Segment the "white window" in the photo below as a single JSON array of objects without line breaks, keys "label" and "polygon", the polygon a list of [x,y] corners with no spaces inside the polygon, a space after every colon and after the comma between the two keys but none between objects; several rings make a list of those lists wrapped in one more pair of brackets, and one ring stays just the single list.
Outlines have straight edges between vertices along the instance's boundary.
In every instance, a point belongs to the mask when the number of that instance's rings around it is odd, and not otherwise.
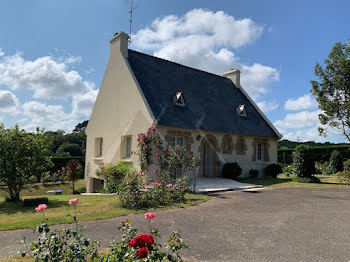
[{"label": "white window", "polygon": [[173,147],[179,146],[184,147],[185,145],[185,141],[184,137],[173,137],[172,144]]},{"label": "white window", "polygon": [[185,101],[184,96],[182,92],[177,92],[174,97],[174,104],[178,106],[185,107],[186,103],[185,105]]},{"label": "white window", "polygon": [[124,150],[125,148],[124,158],[130,158],[131,156],[131,148],[132,140],[132,136],[126,136],[124,141],[125,143]]},{"label": "white window", "polygon": [[97,138],[95,140],[95,157],[102,157],[103,149],[103,138],[101,137]]},{"label": "white window", "polygon": [[236,110],[239,116],[245,116],[243,117],[247,116],[246,108],[245,105],[240,105],[236,107]]},{"label": "white window", "polygon": [[256,159],[259,161],[264,161],[264,144],[260,143],[259,142],[256,146]]}]

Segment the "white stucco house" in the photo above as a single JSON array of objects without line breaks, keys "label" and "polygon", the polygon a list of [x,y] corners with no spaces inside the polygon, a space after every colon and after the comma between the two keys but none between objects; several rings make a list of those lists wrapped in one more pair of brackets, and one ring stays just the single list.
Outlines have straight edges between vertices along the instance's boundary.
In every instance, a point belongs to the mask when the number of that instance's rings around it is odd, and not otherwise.
[{"label": "white stucco house", "polygon": [[260,170],[269,164],[277,162],[277,143],[281,135],[240,85],[240,70],[230,70],[222,76],[217,75],[128,49],[128,35],[122,32],[115,35],[110,42],[110,57],[108,63],[86,132],[87,138],[85,177],[87,192],[97,192],[103,185],[103,180],[95,175],[95,170],[101,162],[106,163],[116,163],[121,160],[129,162],[134,166],[138,166],[137,156],[132,155],[131,151],[136,149],[136,137],[141,132],[145,132],[154,125],[164,141],[172,145],[179,144],[200,158],[199,176],[214,177],[221,176],[221,167],[228,162],[237,162],[243,168],[243,177],[251,168]]}]

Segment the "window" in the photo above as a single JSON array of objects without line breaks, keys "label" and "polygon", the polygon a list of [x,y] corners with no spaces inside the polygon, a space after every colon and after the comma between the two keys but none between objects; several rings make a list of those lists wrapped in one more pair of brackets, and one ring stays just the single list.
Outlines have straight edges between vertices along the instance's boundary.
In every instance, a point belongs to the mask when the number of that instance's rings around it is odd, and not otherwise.
[{"label": "window", "polygon": [[185,145],[185,141],[184,137],[173,137],[172,142],[172,146],[175,147],[178,145],[179,146],[184,147]]},{"label": "window", "polygon": [[239,154],[245,154],[246,149],[247,151],[247,146],[245,140],[246,139],[242,136],[239,136],[236,141],[235,145],[236,153]]},{"label": "window", "polygon": [[101,137],[97,138],[95,140],[95,157],[102,157],[103,149],[103,138]]},{"label": "window", "polygon": [[174,97],[174,104],[178,106],[184,107],[186,106],[184,96],[182,92],[177,92]]},{"label": "window", "polygon": [[126,136],[125,139],[125,144],[124,148],[125,150],[124,154],[124,158],[130,158],[131,156],[131,151],[132,137],[130,136]]},{"label": "window", "polygon": [[243,117],[247,116],[246,108],[245,105],[240,105],[236,107],[236,110],[239,116],[243,116]]},{"label": "window", "polygon": [[260,143],[259,143],[255,146],[257,147],[256,150],[256,159],[260,161],[264,161],[264,144]]}]

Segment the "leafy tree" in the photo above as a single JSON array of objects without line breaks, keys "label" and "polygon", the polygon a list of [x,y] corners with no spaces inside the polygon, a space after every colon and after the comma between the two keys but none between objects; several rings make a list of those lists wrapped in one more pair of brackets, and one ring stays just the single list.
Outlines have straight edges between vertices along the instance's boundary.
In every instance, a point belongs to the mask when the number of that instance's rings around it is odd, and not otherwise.
[{"label": "leafy tree", "polygon": [[294,172],[297,177],[311,177],[315,172],[315,165],[311,154],[308,146],[300,145],[299,146],[298,145],[293,153],[293,164]]},{"label": "leafy tree", "polygon": [[65,152],[70,154],[72,156],[81,156],[82,154],[80,146],[78,144],[70,143],[63,143],[58,149],[56,152],[56,154],[61,154]]},{"label": "leafy tree", "polygon": [[39,127],[35,133],[28,133],[24,130],[20,130],[17,125],[13,128],[5,129],[4,125],[0,125],[0,182],[6,185],[5,189],[9,194],[11,201],[20,201],[20,193],[23,187],[29,180],[30,176],[41,176],[43,172],[47,170],[52,164],[49,154],[49,150],[52,141]]},{"label": "leafy tree", "polygon": [[80,133],[85,133],[86,128],[88,124],[89,120],[86,120],[76,125],[75,130],[74,128],[73,133],[77,132]]},{"label": "leafy tree", "polygon": [[[327,59],[324,62],[326,67],[322,67],[319,63],[316,63],[315,70],[315,75],[319,77],[319,81],[311,81],[312,87],[312,92],[316,97],[316,99],[322,112],[319,116],[321,124],[340,130],[350,143],[350,39],[349,42],[344,44],[337,42],[332,49]],[[319,127],[319,131],[320,135],[326,135],[326,129]]]},{"label": "leafy tree", "polygon": [[48,131],[44,133],[51,138],[52,142],[50,149],[52,153],[52,155],[54,155],[58,148],[63,144],[65,140],[64,135],[64,131],[60,130],[58,130],[54,132],[52,131]]},{"label": "leafy tree", "polygon": [[332,152],[330,160],[329,167],[330,171],[334,174],[340,171],[343,171],[343,160],[341,155],[339,151],[336,150]]},{"label": "leafy tree", "polygon": [[75,192],[75,186],[74,188],[75,181],[79,179],[80,178],[80,174],[82,169],[82,167],[79,161],[74,159],[73,159],[69,161],[66,168],[67,172],[67,179],[73,182],[72,183],[73,195]]}]

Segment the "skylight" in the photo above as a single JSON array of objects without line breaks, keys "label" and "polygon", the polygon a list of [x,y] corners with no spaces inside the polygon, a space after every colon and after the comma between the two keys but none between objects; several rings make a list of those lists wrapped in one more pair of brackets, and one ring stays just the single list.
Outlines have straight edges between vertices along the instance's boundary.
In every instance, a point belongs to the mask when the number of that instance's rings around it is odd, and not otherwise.
[{"label": "skylight", "polygon": [[184,107],[186,106],[184,97],[183,92],[177,92],[174,97],[174,103],[175,105]]},{"label": "skylight", "polygon": [[236,110],[239,116],[245,116],[243,117],[247,116],[246,108],[245,105],[238,105],[236,108]]}]

